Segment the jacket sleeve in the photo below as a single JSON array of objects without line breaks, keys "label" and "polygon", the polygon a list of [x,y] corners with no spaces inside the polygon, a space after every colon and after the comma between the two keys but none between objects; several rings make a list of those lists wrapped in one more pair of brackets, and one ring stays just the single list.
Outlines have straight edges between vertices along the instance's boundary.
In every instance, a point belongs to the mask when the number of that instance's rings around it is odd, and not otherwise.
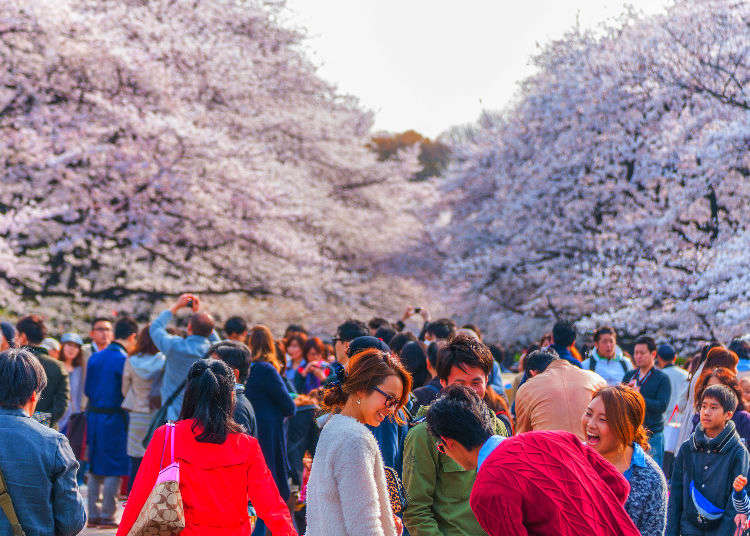
[{"label": "jacket sleeve", "polygon": [[53,484],[51,501],[55,523],[54,534],[61,536],[72,536],[78,534],[84,527],[86,520],[86,514],[82,497],[79,492],[77,482],[78,463],[68,441],[64,436],[59,436],[53,469],[52,480]]},{"label": "jacket sleeve", "polygon": [[338,456],[333,459],[333,476],[335,480],[339,496],[347,499],[347,507],[343,508],[344,524],[348,535],[386,536],[386,529],[381,522],[381,510],[377,486],[374,478],[376,459],[382,456],[376,446],[374,450],[364,437],[358,437],[352,444],[347,456]]},{"label": "jacket sleeve", "polygon": [[296,408],[294,402],[289,393],[283,381],[280,376],[270,364],[263,371],[264,376],[262,382],[270,399],[280,410],[284,418],[295,414]]},{"label": "jacket sleeve", "polygon": [[657,396],[652,398],[643,396],[647,408],[652,411],[660,413],[664,413],[667,408],[671,394],[671,386],[668,377],[662,377],[660,385],[657,391]]},{"label": "jacket sleeve", "polygon": [[[735,449],[733,462],[730,469],[729,479],[730,483],[737,475],[748,475],[748,451],[742,445],[738,445]],[[720,527],[715,534],[733,534],[736,528],[734,521],[736,513],[732,499],[731,491],[728,495],[727,502],[724,508],[724,513]]]},{"label": "jacket sleeve", "polygon": [[516,430],[516,434],[518,434],[532,430],[530,401],[529,399],[528,388],[523,388],[529,384],[525,384],[520,386],[516,394],[515,402]]},{"label": "jacket sleeve", "polygon": [[166,330],[166,328],[173,316],[170,310],[165,310],[157,316],[151,324],[149,329],[149,333],[156,347],[163,353],[167,355],[173,345],[177,342],[182,340],[182,338],[178,336],[169,334]]},{"label": "jacket sleeve", "polygon": [[64,415],[70,401],[70,390],[69,375],[63,366],[59,363],[59,371],[60,375],[59,384],[59,388],[55,391],[52,408],[52,423],[55,424]]},{"label": "jacket sleeve", "polygon": [[253,438],[249,438],[249,461],[247,475],[247,495],[258,515],[263,521],[274,536],[296,536],[297,534],[293,526],[289,509],[282,499],[261,451],[258,441]]},{"label": "jacket sleeve", "polygon": [[682,515],[683,505],[683,478],[685,459],[685,443],[679,450],[674,462],[673,468],[670,480],[670,485],[667,514],[667,526],[665,536],[679,536],[680,530],[680,520]]},{"label": "jacket sleeve", "polygon": [[125,398],[126,397],[132,383],[132,366],[130,363],[130,359],[128,358],[125,363],[123,370],[121,389],[122,396]]},{"label": "jacket sleeve", "polygon": [[438,463],[438,458],[436,449],[425,424],[419,424],[410,431],[406,438],[404,449],[403,483],[408,497],[408,505],[403,515],[404,524],[411,536],[441,536],[441,532],[433,515],[432,509],[436,485],[436,478]]},{"label": "jacket sleeve", "polygon": [[162,450],[164,446],[166,427],[162,426],[155,431],[142,460],[127,501],[116,536],[126,536],[129,532],[136,520],[156,482],[160,468]]},{"label": "jacket sleeve", "polygon": [[[471,509],[480,525],[489,536],[528,536],[528,532],[525,526],[519,520],[524,518],[523,505],[519,495],[514,489],[506,486],[493,486],[489,489],[479,481],[475,486],[470,498]],[[514,479],[495,479],[505,483]]]}]

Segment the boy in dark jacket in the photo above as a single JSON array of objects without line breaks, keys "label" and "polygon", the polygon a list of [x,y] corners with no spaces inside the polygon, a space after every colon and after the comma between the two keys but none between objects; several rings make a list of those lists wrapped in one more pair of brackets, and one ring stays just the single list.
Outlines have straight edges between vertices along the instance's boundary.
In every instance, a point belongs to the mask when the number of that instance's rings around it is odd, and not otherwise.
[{"label": "boy in dark jacket", "polygon": [[733,534],[736,528],[734,518],[736,513],[732,501],[732,482],[737,475],[748,474],[748,453],[736,432],[734,424],[731,419],[738,403],[737,397],[731,389],[722,385],[712,385],[704,391],[700,400],[700,423],[690,438],[682,444],[676,458],[670,482],[670,492],[666,536],[721,536]]}]

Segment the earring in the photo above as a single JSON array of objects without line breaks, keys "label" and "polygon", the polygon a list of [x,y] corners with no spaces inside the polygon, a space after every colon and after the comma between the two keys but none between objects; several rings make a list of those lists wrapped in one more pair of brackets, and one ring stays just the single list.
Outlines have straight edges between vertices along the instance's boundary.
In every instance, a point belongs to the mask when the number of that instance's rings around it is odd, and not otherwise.
[{"label": "earring", "polygon": [[361,399],[358,399],[357,402],[358,405],[361,405]]}]

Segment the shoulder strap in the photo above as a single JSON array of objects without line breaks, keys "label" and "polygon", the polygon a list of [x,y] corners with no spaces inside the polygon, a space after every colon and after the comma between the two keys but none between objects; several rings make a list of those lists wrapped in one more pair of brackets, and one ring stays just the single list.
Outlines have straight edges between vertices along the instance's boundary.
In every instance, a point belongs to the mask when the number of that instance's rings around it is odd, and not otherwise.
[{"label": "shoulder strap", "polygon": [[594,357],[592,356],[589,357],[589,362],[588,369],[591,371],[595,371],[596,369],[596,361]]},{"label": "shoulder strap", "polygon": [[186,386],[187,380],[186,378],[176,389],[162,405],[164,407],[169,407]]},{"label": "shoulder strap", "polygon": [[163,460],[164,462],[164,452],[166,449],[167,442],[169,439],[171,451],[171,457],[170,464],[174,464],[174,446],[175,424],[171,422],[166,423],[167,429],[165,432],[165,435],[162,453],[160,464],[160,469],[164,467]]},{"label": "shoulder strap", "polygon": [[14,536],[25,536],[25,533],[18,519],[10,496],[7,487],[2,471],[0,471],[0,507],[5,514],[11,526]]},{"label": "shoulder strap", "polygon": [[619,362],[622,368],[624,373],[627,374],[628,372],[628,368],[626,362],[623,360],[619,360]]}]

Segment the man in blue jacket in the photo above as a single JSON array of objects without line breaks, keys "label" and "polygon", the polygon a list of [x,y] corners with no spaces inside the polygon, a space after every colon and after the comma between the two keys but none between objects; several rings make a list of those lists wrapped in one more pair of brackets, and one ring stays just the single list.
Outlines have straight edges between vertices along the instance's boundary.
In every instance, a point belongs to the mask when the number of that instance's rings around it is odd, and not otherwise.
[{"label": "man in blue jacket", "polygon": [[[161,390],[162,404],[166,404],[170,397],[176,394],[167,411],[167,420],[177,420],[181,408],[184,391],[184,384],[189,370],[193,363],[204,356],[212,344],[220,340],[214,331],[214,319],[209,315],[199,311],[200,305],[199,298],[192,294],[182,294],[170,309],[164,311],[151,323],[150,334],[155,346],[166,356],[166,361]],[[167,326],[181,308],[189,308],[192,312],[187,329],[188,337],[184,338],[167,333]]]},{"label": "man in blue jacket", "polygon": [[[138,330],[136,322],[128,317],[121,317],[116,322],[114,328],[114,340],[104,349],[93,354],[88,360],[85,384],[85,393],[89,400],[87,411],[87,444],[90,465],[88,483],[89,526],[94,527],[111,528],[118,526],[115,521],[116,505],[115,499],[119,489],[120,477],[129,474],[129,459],[126,452],[128,420],[127,413],[120,407],[123,401],[122,386],[123,369],[128,355],[135,347]],[[101,497],[101,509],[97,503]]]},{"label": "man in blue jacket", "polygon": [[[0,496],[6,491],[12,505],[12,518],[16,518],[21,529],[28,535],[73,536],[82,530],[86,520],[84,505],[75,480],[79,466],[65,436],[31,418],[41,393],[46,385],[46,376],[42,366],[32,353],[24,349],[11,349],[0,353],[0,473],[5,486],[0,485]],[[7,513],[0,513],[0,535],[15,534]]]}]

